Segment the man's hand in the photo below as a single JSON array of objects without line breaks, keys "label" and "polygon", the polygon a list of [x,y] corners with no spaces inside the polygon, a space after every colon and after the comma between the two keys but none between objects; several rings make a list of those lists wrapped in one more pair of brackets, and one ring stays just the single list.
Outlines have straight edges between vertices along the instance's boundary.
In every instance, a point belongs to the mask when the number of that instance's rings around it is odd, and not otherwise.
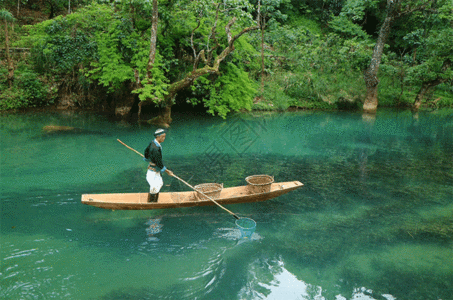
[{"label": "man's hand", "polygon": [[173,177],[174,175],[172,171],[167,169],[165,171],[168,175]]}]

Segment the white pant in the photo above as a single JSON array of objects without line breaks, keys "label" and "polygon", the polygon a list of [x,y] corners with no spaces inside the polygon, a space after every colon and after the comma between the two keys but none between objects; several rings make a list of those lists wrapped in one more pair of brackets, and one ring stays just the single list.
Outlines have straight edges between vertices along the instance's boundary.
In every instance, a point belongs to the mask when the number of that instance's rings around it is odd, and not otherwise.
[{"label": "white pant", "polygon": [[151,170],[148,169],[147,171],[146,178],[150,186],[150,193],[153,194],[159,193],[160,190],[163,185],[163,181],[160,172],[155,172]]}]

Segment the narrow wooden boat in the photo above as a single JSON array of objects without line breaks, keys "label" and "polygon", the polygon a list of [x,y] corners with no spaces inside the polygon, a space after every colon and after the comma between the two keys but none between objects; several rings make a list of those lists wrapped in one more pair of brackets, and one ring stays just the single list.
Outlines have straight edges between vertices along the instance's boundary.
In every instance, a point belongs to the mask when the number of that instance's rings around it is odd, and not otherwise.
[{"label": "narrow wooden boat", "polygon": [[[118,210],[141,210],[162,209],[188,207],[198,206],[215,205],[210,199],[203,200],[199,198],[196,191],[189,191],[185,192],[163,192],[159,194],[158,202],[152,203],[147,203],[148,193],[128,193],[106,194],[83,194],[81,200],[83,204],[99,207],[100,208]],[[296,181],[272,183],[268,192],[258,193],[251,191],[248,186],[242,186],[226,188],[222,189],[219,196],[214,200],[220,204],[232,204],[265,201],[280,196],[303,186],[302,182]]]}]

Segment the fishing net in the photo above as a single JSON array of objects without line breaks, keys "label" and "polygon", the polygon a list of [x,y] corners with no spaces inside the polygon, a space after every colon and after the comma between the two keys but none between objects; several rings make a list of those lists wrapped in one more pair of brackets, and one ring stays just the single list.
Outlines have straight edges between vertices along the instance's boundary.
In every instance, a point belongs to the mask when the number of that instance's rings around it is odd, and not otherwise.
[{"label": "fishing net", "polygon": [[256,227],[256,223],[253,219],[247,218],[241,218],[235,221],[236,224],[240,230],[242,239],[243,238],[251,238],[254,232]]}]

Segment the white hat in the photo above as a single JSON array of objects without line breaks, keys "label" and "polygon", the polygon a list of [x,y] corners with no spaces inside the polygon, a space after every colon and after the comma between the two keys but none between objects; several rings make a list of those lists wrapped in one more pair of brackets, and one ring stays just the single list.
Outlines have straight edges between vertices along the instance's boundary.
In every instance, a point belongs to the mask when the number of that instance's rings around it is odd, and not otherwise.
[{"label": "white hat", "polygon": [[164,134],[167,132],[163,129],[160,128],[156,130],[154,134],[155,138],[156,137],[160,135]]}]

